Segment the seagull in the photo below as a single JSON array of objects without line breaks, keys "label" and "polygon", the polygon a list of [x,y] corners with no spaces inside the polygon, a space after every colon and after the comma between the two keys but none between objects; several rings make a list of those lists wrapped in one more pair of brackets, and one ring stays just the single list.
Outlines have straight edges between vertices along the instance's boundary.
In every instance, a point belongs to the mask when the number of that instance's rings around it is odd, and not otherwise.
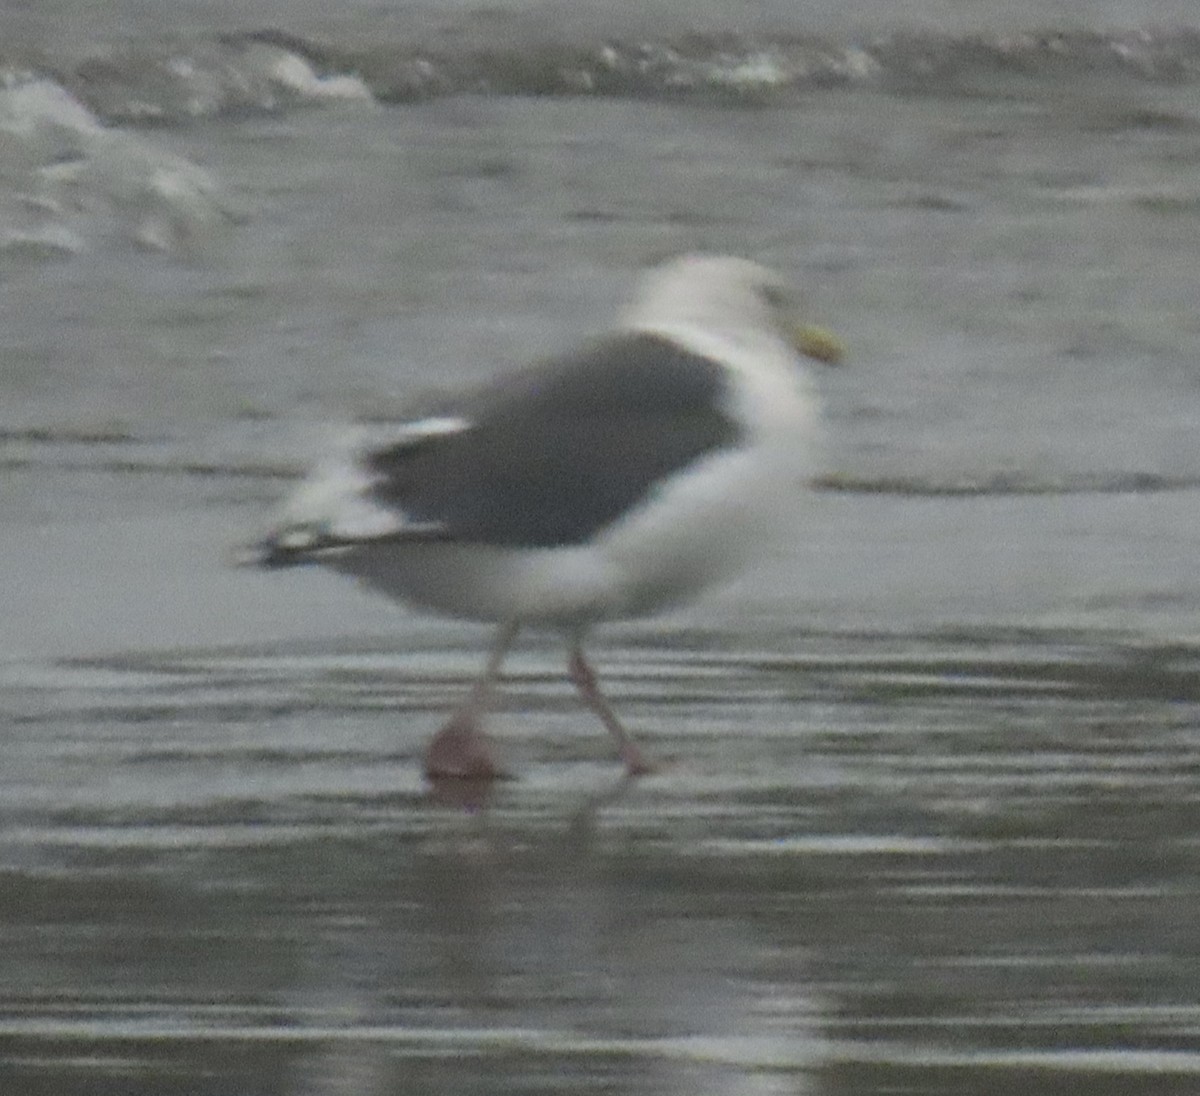
[{"label": "seagull", "polygon": [[440,613],[497,625],[486,665],[467,696],[433,738],[423,758],[428,778],[491,779],[504,774],[483,727],[506,656],[524,626],[551,627],[566,637],[568,675],[582,699],[608,731],[630,777],[655,771],[603,694],[583,646],[590,628],[602,622],[642,617],[685,602],[734,574],[770,544],[813,474],[819,408],[802,357],[825,363],[840,362],[844,350],[835,335],[801,321],[798,298],[786,280],[755,262],[731,256],[689,254],[645,272],[630,306],[610,333],[464,393],[434,412],[399,425],[386,441],[361,442],[317,466],[285,503],[273,531],[251,550],[249,561],[268,569],[320,563],[398,600]]}]

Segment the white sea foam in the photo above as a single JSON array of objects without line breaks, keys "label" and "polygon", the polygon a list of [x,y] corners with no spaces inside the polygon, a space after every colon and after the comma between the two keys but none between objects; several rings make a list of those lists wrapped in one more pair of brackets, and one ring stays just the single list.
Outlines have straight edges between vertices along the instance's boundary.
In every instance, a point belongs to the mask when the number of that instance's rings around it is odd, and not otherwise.
[{"label": "white sea foam", "polygon": [[247,57],[277,87],[303,100],[318,101],[342,100],[347,101],[372,101],[373,95],[365,83],[358,75],[319,75],[308,61],[294,52],[270,45],[255,45]]},{"label": "white sea foam", "polygon": [[163,149],[143,135],[103,124],[100,119],[59,84],[47,78],[11,76],[0,90],[0,146],[5,166],[0,176],[0,249],[11,257],[42,258],[78,253],[105,239],[116,238],[161,251],[175,252],[209,244],[233,219],[233,203],[213,174],[196,163]]}]

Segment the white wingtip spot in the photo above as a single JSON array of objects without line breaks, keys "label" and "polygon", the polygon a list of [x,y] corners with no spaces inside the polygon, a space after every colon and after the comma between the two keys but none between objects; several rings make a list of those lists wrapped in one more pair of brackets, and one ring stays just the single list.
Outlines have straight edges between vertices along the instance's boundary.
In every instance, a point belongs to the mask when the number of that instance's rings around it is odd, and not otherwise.
[{"label": "white wingtip spot", "polygon": [[285,503],[276,526],[275,540],[280,547],[299,551],[319,546],[324,539],[360,541],[410,532],[415,535],[435,535],[440,527],[411,521],[403,512],[381,503],[372,495],[379,478],[360,458],[373,442],[390,446],[420,443],[421,439],[441,437],[470,429],[471,422],[458,416],[432,416],[405,424],[397,431],[390,432],[385,441],[360,434],[322,461],[300,485]]},{"label": "white wingtip spot", "polygon": [[282,528],[273,540],[280,549],[300,551],[313,546],[319,539],[312,528],[308,526],[296,526]]},{"label": "white wingtip spot", "polygon": [[463,432],[473,426],[470,421],[458,416],[431,416],[404,424],[398,433],[390,439],[390,444],[403,444],[415,442],[424,438],[445,436]]}]

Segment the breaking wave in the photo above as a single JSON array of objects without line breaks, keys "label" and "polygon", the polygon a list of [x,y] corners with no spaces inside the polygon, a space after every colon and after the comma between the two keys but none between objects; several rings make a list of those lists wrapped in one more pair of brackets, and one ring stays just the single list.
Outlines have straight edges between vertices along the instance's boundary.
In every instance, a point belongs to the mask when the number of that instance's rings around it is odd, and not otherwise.
[{"label": "breaking wave", "polygon": [[760,37],[698,33],[627,38],[588,37],[551,41],[532,31],[493,42],[476,29],[432,36],[362,38],[307,37],[276,29],[186,41],[129,43],[124,50],[73,62],[63,69],[35,74],[55,81],[99,117],[109,122],[169,124],[199,118],[336,103],[403,103],[456,94],[597,96],[755,104],[822,87],[863,85],[910,92],[971,93],[1000,79],[1043,82],[1094,76],[1174,83],[1200,79],[1200,27],[1098,31],[1038,29],[1019,33],[946,34],[925,29],[843,39],[797,33]]},{"label": "breaking wave", "polygon": [[[200,33],[170,40],[137,39],[89,56],[10,55],[0,48],[0,264],[50,261],[87,251],[109,237],[178,256],[211,247],[242,217],[230,193],[210,171],[162,147],[153,129],[198,121],[317,108],[366,109],[456,95],[600,97],[758,107],[827,88],[864,87],[907,94],[1007,94],[1016,84],[1049,87],[1092,77],[1167,84],[1200,82],[1200,28],[1107,31],[1063,30],[954,35],[924,29],[845,39],[799,33],[756,36],[693,33],[622,38],[582,31],[553,40],[532,26],[489,36],[482,13],[457,31],[367,34],[359,28],[318,38],[272,29],[243,33]],[[1126,120],[1133,127],[1200,127],[1196,119],[1143,109]]]},{"label": "breaking wave", "polygon": [[87,250],[98,237],[120,236],[150,250],[176,253],[202,247],[235,218],[235,208],[214,176],[192,161],[160,148],[136,132],[104,124],[92,110],[52,79],[28,74],[10,75],[0,87],[0,180],[0,259],[68,257]]}]

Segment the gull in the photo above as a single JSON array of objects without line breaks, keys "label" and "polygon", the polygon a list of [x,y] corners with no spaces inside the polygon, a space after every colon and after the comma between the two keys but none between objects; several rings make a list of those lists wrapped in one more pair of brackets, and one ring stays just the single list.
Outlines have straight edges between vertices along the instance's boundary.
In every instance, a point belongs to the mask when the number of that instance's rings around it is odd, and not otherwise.
[{"label": "gull", "polygon": [[483,670],[465,699],[431,740],[423,760],[429,778],[490,779],[503,774],[483,725],[506,657],[523,627],[556,628],[566,639],[568,677],[610,734],[629,776],[655,769],[606,700],[583,646],[590,629],[601,622],[643,617],[689,601],[708,588],[729,579],[773,543],[813,475],[820,413],[807,360],[834,364],[843,348],[830,332],[803,322],[797,296],[787,281],[760,264],[734,256],[689,254],[647,271],[612,332],[461,394],[436,412],[401,423],[387,440],[362,443],[319,464],[285,503],[272,532],[253,549],[250,561],[267,569],[322,564],[403,602],[447,615],[493,623],[497,629]]}]

